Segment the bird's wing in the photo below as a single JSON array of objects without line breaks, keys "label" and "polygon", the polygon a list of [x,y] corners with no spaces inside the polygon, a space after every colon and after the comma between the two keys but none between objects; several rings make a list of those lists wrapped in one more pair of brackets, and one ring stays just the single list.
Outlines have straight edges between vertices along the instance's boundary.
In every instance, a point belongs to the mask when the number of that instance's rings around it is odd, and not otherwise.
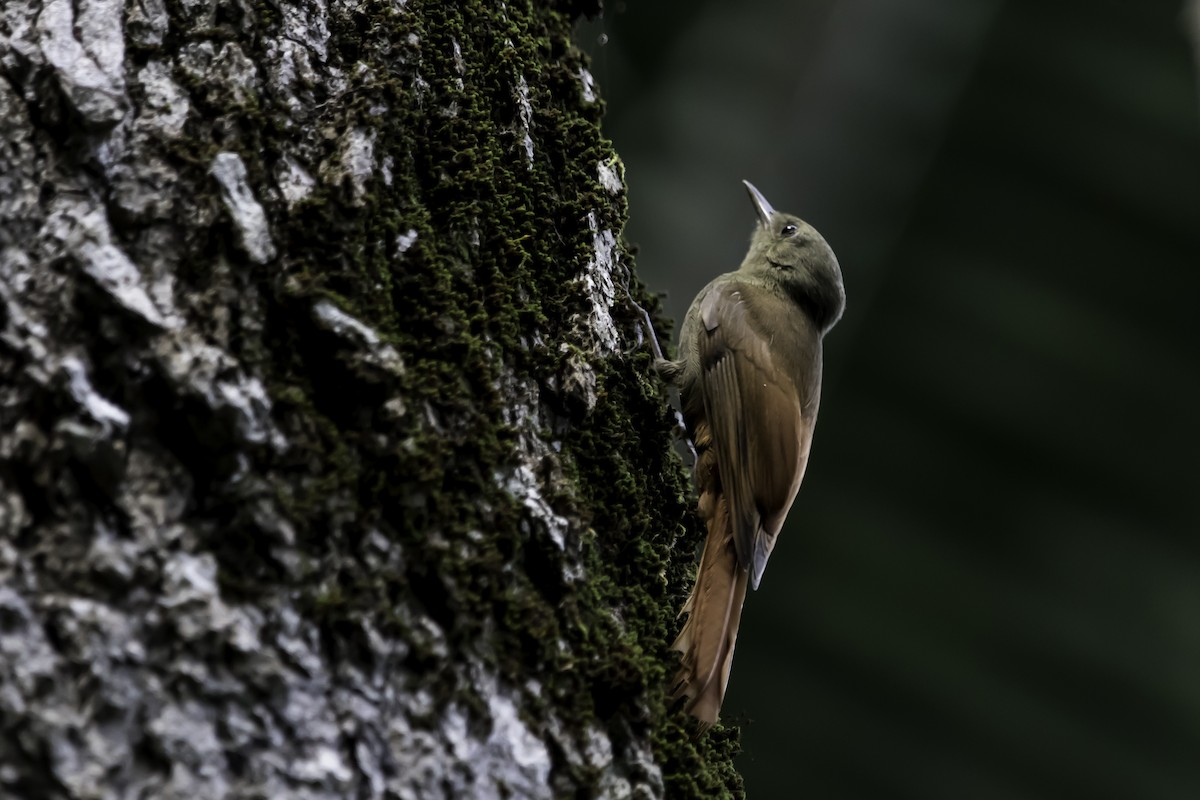
[{"label": "bird's wing", "polygon": [[[805,469],[816,408],[815,392],[819,390],[820,335],[792,303],[763,289],[732,282],[714,289],[703,299],[700,314],[703,325],[699,333],[700,379],[705,416],[711,428],[722,487],[728,499],[738,562],[750,572],[751,584],[756,590],[779,531],[798,490]],[[767,330],[763,318],[773,320],[772,330]]]}]

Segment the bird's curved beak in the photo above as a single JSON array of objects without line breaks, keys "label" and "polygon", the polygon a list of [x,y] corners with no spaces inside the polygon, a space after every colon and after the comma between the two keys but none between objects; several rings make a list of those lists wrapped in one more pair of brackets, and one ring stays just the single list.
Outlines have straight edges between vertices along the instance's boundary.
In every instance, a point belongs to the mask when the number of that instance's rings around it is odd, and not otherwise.
[{"label": "bird's curved beak", "polygon": [[770,228],[770,220],[774,210],[771,205],[757,188],[747,180],[742,180],[747,189],[759,215],[762,224],[764,228]]}]

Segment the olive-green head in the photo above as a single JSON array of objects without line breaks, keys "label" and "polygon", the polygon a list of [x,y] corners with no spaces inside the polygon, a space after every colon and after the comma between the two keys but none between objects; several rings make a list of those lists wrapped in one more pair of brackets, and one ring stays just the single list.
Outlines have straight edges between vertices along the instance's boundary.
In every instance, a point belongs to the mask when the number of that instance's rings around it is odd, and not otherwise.
[{"label": "olive-green head", "polygon": [[835,255],[823,237],[812,226],[795,216],[776,211],[761,193],[748,181],[743,181],[758,212],[759,220],[752,235],[750,248],[739,270],[766,278],[789,295],[808,312],[821,331],[827,331],[840,317],[845,307],[845,293],[839,264]]}]

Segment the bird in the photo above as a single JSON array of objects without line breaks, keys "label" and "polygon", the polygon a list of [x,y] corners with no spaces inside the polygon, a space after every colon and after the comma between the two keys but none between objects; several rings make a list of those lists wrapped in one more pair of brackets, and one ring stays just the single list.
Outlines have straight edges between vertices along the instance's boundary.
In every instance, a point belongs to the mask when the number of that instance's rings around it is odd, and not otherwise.
[{"label": "bird", "polygon": [[696,453],[694,469],[699,515],[706,527],[706,537],[693,588],[679,615],[688,617],[671,648],[682,653],[672,687],[672,701],[684,700],[683,710],[695,718],[698,736],[715,724],[726,692],[747,585],[756,590],[806,471],[820,400],[823,337],[841,317],[846,303],[840,264],[828,243],[812,226],[796,216],[776,211],[751,182],[743,181],[758,214],[747,254],[736,271],[720,274],[702,289],[691,304],[682,326],[676,360],[656,359],[655,368],[661,378],[678,389],[684,423]]}]

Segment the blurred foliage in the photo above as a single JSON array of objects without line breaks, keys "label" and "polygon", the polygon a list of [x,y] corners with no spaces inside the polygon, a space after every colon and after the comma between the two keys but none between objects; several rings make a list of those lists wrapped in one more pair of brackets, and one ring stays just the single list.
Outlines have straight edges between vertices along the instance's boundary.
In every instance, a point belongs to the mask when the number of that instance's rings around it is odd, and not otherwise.
[{"label": "blurred foliage", "polygon": [[1200,117],[1195,72],[1179,2],[1052,0],[850,0],[630,3],[579,32],[594,52],[596,77],[609,106],[607,128],[625,162],[639,271],[678,320],[696,290],[716,274],[737,267],[755,217],[738,179],[753,179],[777,207],[800,214],[824,232],[841,258],[849,295],[847,318],[828,336],[825,396],[809,474],[759,592],[748,599],[724,715],[745,724],[742,768],[752,798],[1200,798]]}]

